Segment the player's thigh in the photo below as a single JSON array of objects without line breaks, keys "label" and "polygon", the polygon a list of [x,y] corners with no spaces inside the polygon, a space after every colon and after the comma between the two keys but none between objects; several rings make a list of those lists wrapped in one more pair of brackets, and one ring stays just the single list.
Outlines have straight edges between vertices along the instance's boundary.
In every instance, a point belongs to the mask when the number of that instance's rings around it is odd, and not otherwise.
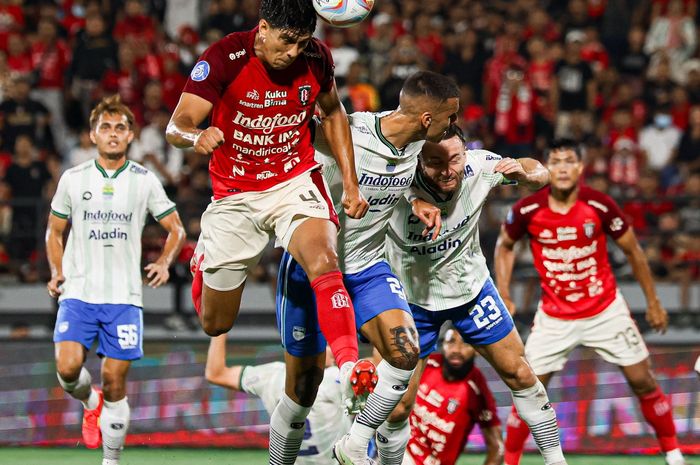
[{"label": "player's thigh", "polygon": [[630,387],[637,396],[645,395],[654,391],[657,387],[657,383],[654,375],[652,371],[651,361],[649,357],[648,357],[643,360],[634,364],[625,366],[619,366]]},{"label": "player's thigh", "polygon": [[306,274],[300,265],[289,254],[284,252],[279,269],[276,292],[276,312],[278,329],[280,333],[282,345],[287,353],[295,357],[305,357],[314,356],[324,351],[326,346],[326,341],[321,332],[318,321],[314,294]]},{"label": "player's thigh", "polygon": [[[222,292],[232,291],[240,288],[247,276],[248,271],[258,263],[262,254],[270,239],[271,230],[267,230],[259,223],[260,209],[271,208],[275,200],[266,198],[262,193],[245,193],[212,202],[202,216],[201,223],[201,233],[197,249],[203,256],[200,265],[205,286],[204,290],[205,308],[207,303],[206,289]],[[210,298],[215,294],[210,294]]]},{"label": "player's thigh", "polygon": [[437,343],[441,329],[444,323],[452,319],[449,311],[431,311],[414,304],[410,304],[411,311],[418,334],[420,349],[420,358],[423,359],[437,350]]},{"label": "player's thigh", "polygon": [[113,304],[97,304],[100,324],[100,329],[98,339],[99,343],[97,351],[98,355],[117,360],[130,361],[140,359],[143,355],[143,313],[141,308],[133,305]]},{"label": "player's thigh", "polygon": [[319,169],[299,176],[285,188],[267,221],[274,229],[279,242],[302,266],[312,281],[320,275],[338,268],[336,248],[336,239],[339,223],[327,186]]},{"label": "player's thigh", "polygon": [[497,372],[510,389],[515,390],[520,390],[525,389],[534,385],[537,379],[535,374],[525,358],[523,343],[516,329],[512,328],[511,332],[505,337],[491,344],[475,346],[476,350],[486,359]]},{"label": "player's thigh", "polygon": [[60,302],[55,325],[53,339],[55,346],[55,356],[58,373],[65,379],[77,377],[85,358],[85,354],[97,336],[99,328],[97,317],[90,304],[74,299],[66,299]]},{"label": "player's thigh", "polygon": [[285,391],[288,396],[301,405],[308,407],[312,406],[317,394],[318,388],[323,379],[325,363],[325,349],[318,354],[301,357],[297,357],[285,352],[286,377],[285,378]]},{"label": "player's thigh", "polygon": [[580,320],[565,320],[549,316],[540,309],[537,310],[531,332],[527,339],[525,346],[525,356],[536,375],[543,375],[560,371],[565,365],[572,350],[581,343],[582,332]]},{"label": "player's thigh", "polygon": [[616,299],[601,313],[591,318],[584,320],[582,344],[595,350],[602,358],[610,363],[623,367],[633,365],[643,361],[649,357],[649,352],[623,297],[618,293]]}]

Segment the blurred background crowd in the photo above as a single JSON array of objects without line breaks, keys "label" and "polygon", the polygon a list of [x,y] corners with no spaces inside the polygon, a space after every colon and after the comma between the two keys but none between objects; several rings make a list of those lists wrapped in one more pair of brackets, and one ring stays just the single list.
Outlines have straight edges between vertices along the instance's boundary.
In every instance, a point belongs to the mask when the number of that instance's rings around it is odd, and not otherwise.
[{"label": "blurred background crowd", "polygon": [[[683,308],[688,306],[691,284],[700,281],[700,55],[697,30],[700,12],[696,0],[377,0],[372,15],[359,26],[348,29],[319,28],[318,35],[332,49],[339,89],[348,112],[395,109],[403,79],[417,70],[430,69],[453,76],[461,88],[460,126],[468,132],[471,148],[487,148],[505,156],[540,157],[551,138],[569,137],[583,144],[587,184],[613,196],[632,220],[658,279],[678,283]],[[5,285],[48,281],[43,241],[49,202],[63,170],[96,156],[88,136],[87,117],[95,100],[116,92],[136,113],[137,136],[127,156],[155,172],[177,204],[190,238],[173,276],[176,285],[188,281],[187,263],[199,233],[199,216],[210,200],[207,158],[169,147],[163,132],[192,66],[207,46],[230,32],[250,29],[257,24],[258,0],[0,0],[0,281]],[[504,187],[487,204],[482,227],[482,245],[487,255],[491,255],[501,221],[512,202],[525,192]],[[163,232],[153,223],[144,230],[144,261],[152,260],[162,246]],[[274,281],[276,258],[273,250],[252,276],[257,281]],[[520,257],[520,277],[527,280],[534,276],[526,249]],[[630,277],[630,269],[619,268],[620,278]]]}]

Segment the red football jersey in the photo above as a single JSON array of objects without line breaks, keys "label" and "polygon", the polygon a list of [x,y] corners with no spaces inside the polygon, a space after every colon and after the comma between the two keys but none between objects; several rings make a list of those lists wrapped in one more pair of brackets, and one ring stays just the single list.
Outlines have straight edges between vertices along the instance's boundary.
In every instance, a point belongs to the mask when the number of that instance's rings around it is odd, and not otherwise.
[{"label": "red football jersey", "polygon": [[212,45],[202,55],[192,71],[183,91],[194,94],[212,103],[211,124],[224,132],[224,144],[214,151],[209,164],[214,196],[217,199],[241,192],[265,190],[290,179],[316,166],[310,128],[317,94],[331,90],[333,85],[333,62],[328,48],[316,39],[312,39],[305,51],[285,70],[272,70],[255,56],[254,41],[256,30],[230,34]]},{"label": "red football jersey", "polygon": [[451,465],[455,464],[466,443],[474,424],[478,423],[482,428],[500,425],[493,396],[481,371],[475,366],[464,380],[446,381],[442,373],[443,355],[434,354],[428,359],[426,368],[421,378],[415,405],[410,417],[411,436],[406,450],[418,465]]},{"label": "red football jersey", "polygon": [[609,196],[582,185],[575,203],[565,215],[555,212],[549,208],[549,187],[518,201],[509,212],[505,225],[508,235],[515,241],[528,233],[536,269],[540,276],[542,292],[541,309],[550,316],[563,319],[577,319],[591,317],[605,310],[616,297],[617,285],[608,260],[606,234],[617,240],[629,229],[629,225],[618,205]]}]

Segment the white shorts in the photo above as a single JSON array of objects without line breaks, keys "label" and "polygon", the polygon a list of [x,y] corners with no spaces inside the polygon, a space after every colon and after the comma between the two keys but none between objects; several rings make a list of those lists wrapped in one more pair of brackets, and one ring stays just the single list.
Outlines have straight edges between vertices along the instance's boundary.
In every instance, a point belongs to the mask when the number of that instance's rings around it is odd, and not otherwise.
[{"label": "white shorts", "polygon": [[571,351],[580,345],[594,349],[604,360],[619,366],[629,366],[645,360],[649,353],[635,322],[632,318],[628,307],[619,290],[616,298],[602,313],[589,318],[574,320],[567,320],[551,317],[539,308],[535,317],[533,327],[525,346],[525,354],[536,375],[542,375],[559,371],[563,368]]},{"label": "white shorts", "polygon": [[[248,192],[234,195],[213,201],[202,215],[201,222],[201,233],[197,249],[197,255],[203,254],[203,260],[200,265],[204,280],[208,287],[221,291],[226,291],[238,288],[245,280],[249,269],[256,266],[272,236],[276,236],[278,242],[286,249],[296,228],[309,218],[327,219],[338,225],[337,216],[331,201],[328,188],[319,169],[301,174],[293,179],[262,192]],[[226,270],[219,276],[213,277],[220,270]]]}]

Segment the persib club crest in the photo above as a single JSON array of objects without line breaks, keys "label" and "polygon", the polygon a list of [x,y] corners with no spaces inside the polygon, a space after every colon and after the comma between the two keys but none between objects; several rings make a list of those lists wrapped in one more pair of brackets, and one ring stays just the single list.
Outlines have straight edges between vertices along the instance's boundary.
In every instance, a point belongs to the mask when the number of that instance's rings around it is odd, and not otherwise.
[{"label": "persib club crest", "polygon": [[309,102],[311,97],[311,85],[301,85],[303,86],[299,86],[298,90],[299,100],[302,106],[306,106]]},{"label": "persib club crest", "polygon": [[595,223],[591,222],[585,222],[583,226],[584,232],[586,236],[586,237],[591,238],[593,237],[595,230]]},{"label": "persib club crest", "polygon": [[297,326],[293,326],[292,335],[295,341],[299,341],[303,340],[306,334],[306,329],[305,327]]},{"label": "persib club crest", "polygon": [[448,402],[447,409],[448,413],[452,414],[456,411],[459,406],[459,402],[457,399],[451,398],[450,398]]}]

